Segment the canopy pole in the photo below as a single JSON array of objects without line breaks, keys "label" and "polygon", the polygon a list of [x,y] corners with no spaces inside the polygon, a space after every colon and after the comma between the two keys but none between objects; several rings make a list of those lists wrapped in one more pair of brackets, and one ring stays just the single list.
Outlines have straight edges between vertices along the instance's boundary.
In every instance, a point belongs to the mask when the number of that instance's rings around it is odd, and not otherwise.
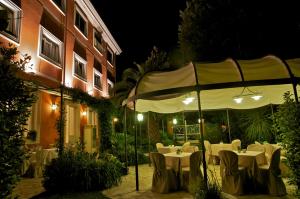
[{"label": "canopy pole", "polygon": [[228,132],[229,136],[229,141],[231,144],[231,130],[230,125],[229,112],[228,108],[226,109],[227,119]]},{"label": "canopy pole", "polygon": [[200,124],[199,122],[200,128],[201,139],[200,142],[202,150],[203,167],[204,173],[204,183],[206,190],[208,187],[208,185],[207,168],[205,156],[205,152],[204,139],[204,121],[203,114],[201,109],[200,98],[200,92],[198,88],[197,90],[197,94],[198,110],[198,115],[200,119]]},{"label": "canopy pole", "polygon": [[139,191],[139,180],[138,167],[138,163],[137,148],[137,126],[136,122],[137,118],[136,109],[136,103],[134,100],[133,104],[134,102],[134,122],[135,126],[134,124],[135,128],[135,165],[136,181],[136,191]]},{"label": "canopy pole", "polygon": [[207,168],[205,156],[204,135],[204,120],[202,111],[201,107],[200,94],[200,87],[198,79],[197,72],[195,65],[193,63],[194,73],[195,71],[195,76],[197,87],[197,93],[198,111],[198,116],[200,119],[200,124],[199,122],[200,128],[201,140],[200,140],[202,151],[203,166],[204,176],[204,185],[206,190],[208,189],[208,185]]},{"label": "canopy pole", "polygon": [[290,67],[287,62],[283,59],[279,58],[282,62],[286,68],[288,72],[292,83],[293,89],[294,94],[296,103],[299,103],[298,95],[297,90],[297,80],[294,75]]},{"label": "canopy pole", "polygon": [[125,166],[127,170],[128,168],[128,164],[127,149],[127,114],[126,107],[125,105],[124,112],[124,132],[125,148]]},{"label": "canopy pole", "polygon": [[150,136],[149,131],[150,127],[149,116],[149,110],[147,113],[147,126],[148,140],[148,149],[149,155],[148,153],[149,157],[149,166],[151,166],[150,151]]}]

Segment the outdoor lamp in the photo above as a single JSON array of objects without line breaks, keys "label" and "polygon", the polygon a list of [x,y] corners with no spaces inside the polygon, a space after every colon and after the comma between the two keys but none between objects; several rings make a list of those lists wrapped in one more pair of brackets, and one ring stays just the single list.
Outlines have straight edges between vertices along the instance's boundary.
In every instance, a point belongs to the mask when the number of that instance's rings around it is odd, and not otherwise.
[{"label": "outdoor lamp", "polygon": [[185,105],[191,104],[189,103],[193,102],[194,98],[195,97],[188,97],[186,98],[182,101]]},{"label": "outdoor lamp", "polygon": [[51,106],[51,110],[55,111],[57,109],[57,105],[56,104],[52,104]]},{"label": "outdoor lamp", "polygon": [[143,114],[139,113],[138,115],[137,113],[137,119],[139,122],[143,121]]},{"label": "outdoor lamp", "polygon": [[86,110],[85,112],[84,110],[82,113],[83,116],[86,116],[87,114]]},{"label": "outdoor lamp", "polygon": [[173,120],[173,124],[176,125],[177,123],[177,119],[175,117]]},{"label": "outdoor lamp", "polygon": [[115,122],[118,122],[118,118],[114,117],[116,118],[113,118],[114,123]]},{"label": "outdoor lamp", "polygon": [[247,87],[244,87],[241,93],[241,94],[238,95],[233,97],[233,100],[238,104],[242,103],[242,101],[243,101],[245,97],[249,97],[256,101],[260,100],[263,96],[262,97],[261,93],[257,92],[255,92],[251,90]]},{"label": "outdoor lamp", "polygon": [[243,99],[242,97],[235,97],[233,100],[237,103],[239,104],[242,103]]},{"label": "outdoor lamp", "polygon": [[260,100],[262,97],[262,95],[255,95],[250,97],[256,101]]}]

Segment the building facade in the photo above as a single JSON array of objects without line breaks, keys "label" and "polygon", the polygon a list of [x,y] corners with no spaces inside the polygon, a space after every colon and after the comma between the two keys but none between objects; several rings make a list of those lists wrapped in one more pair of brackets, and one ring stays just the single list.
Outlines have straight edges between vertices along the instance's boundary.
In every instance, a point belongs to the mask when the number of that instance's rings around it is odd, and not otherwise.
[{"label": "building facade", "polygon": [[[36,141],[27,141],[29,142],[40,145],[44,148],[52,147],[58,137],[56,126],[56,122],[59,117],[60,93],[55,90],[62,84],[68,87],[74,88],[78,88],[92,96],[100,98],[109,98],[109,89],[114,86],[116,70],[116,55],[120,54],[121,50],[106,26],[89,0],[0,0],[0,16],[6,16],[8,21],[6,29],[0,32],[0,39],[1,45],[7,45],[11,43],[17,47],[20,55],[27,54],[31,56],[31,61],[25,71],[24,78],[34,80],[39,84],[38,99],[32,107],[32,113],[29,119],[27,129],[37,131],[37,137]],[[85,105],[72,102],[70,99],[65,99],[66,118],[65,133],[65,145],[73,145],[78,141],[81,136],[85,141],[88,151],[95,151],[98,138],[97,130],[99,130],[97,113]]]}]

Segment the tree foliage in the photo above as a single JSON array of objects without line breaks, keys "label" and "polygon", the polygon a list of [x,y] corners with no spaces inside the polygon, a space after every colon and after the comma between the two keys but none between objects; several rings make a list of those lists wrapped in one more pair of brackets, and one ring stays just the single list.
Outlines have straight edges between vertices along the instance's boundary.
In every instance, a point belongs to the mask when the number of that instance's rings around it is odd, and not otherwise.
[{"label": "tree foliage", "polygon": [[30,56],[25,55],[24,59],[20,59],[19,61],[14,61],[14,56],[18,53],[16,48],[11,46],[8,48],[2,46],[0,50],[0,125],[0,174],[1,178],[0,183],[0,197],[4,198],[10,195],[15,184],[19,178],[21,165],[25,157],[25,153],[23,149],[24,144],[23,135],[26,130],[25,126],[30,113],[30,108],[35,99],[34,92],[35,88],[30,86],[30,84],[17,77],[17,73],[24,70],[25,66],[30,60]]},{"label": "tree foliage", "polygon": [[264,141],[271,142],[274,136],[272,130],[272,121],[270,117],[270,111],[271,113],[270,107],[261,107],[263,108],[255,109],[245,110],[240,113],[239,122],[241,129],[244,129],[245,133],[245,137],[248,142],[249,143],[253,143],[256,141],[262,142]]},{"label": "tree foliage", "polygon": [[[122,74],[122,80],[116,83],[115,88],[114,86],[114,91],[116,94],[112,99],[114,103],[118,106],[120,106],[124,100],[128,97],[129,93],[136,85],[141,77],[145,74],[149,72],[156,71],[160,71],[169,70],[173,69],[177,67],[176,65],[170,65],[169,62],[168,57],[166,52],[160,50],[154,46],[150,54],[150,55],[145,62],[141,64],[135,63],[135,67],[125,69]],[[177,61],[175,61],[171,63],[175,63]]]},{"label": "tree foliage", "polygon": [[111,101],[107,99],[98,99],[89,95],[89,94],[84,92],[79,89],[75,88],[69,88],[65,87],[65,92],[69,94],[72,98],[72,100],[78,102],[82,104],[85,104],[92,108],[98,113],[99,123],[100,128],[99,137],[101,137],[100,143],[100,147],[99,152],[103,152],[110,151],[112,147],[111,141],[112,127],[112,118],[113,116],[116,112],[117,111]]},{"label": "tree foliage", "polygon": [[180,46],[184,53],[186,61],[217,61],[229,57],[240,59],[249,59],[264,56],[270,54],[274,54],[281,57],[292,57],[300,54],[296,47],[300,45],[300,40],[298,36],[300,32],[300,15],[297,14],[297,1],[286,1],[282,0],[278,1],[264,0],[246,0],[242,1],[236,0],[188,0],[186,9],[180,13],[181,19],[181,23],[179,27],[179,40]]},{"label": "tree foliage", "polygon": [[297,186],[298,193],[299,193],[300,181],[300,167],[299,169],[300,161],[300,122],[299,124],[300,118],[300,104],[295,102],[290,93],[285,93],[284,98],[285,102],[279,106],[278,111],[274,115],[274,126],[278,136],[278,141],[281,141],[284,148],[287,152],[286,154],[288,166],[291,168],[292,174],[290,178],[291,182]]}]

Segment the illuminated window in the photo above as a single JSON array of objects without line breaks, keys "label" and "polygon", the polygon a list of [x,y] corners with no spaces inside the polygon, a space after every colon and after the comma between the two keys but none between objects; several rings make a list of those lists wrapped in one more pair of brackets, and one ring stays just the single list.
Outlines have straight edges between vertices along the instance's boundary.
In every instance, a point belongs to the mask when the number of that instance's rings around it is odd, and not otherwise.
[{"label": "illuminated window", "polygon": [[102,45],[102,36],[100,32],[95,29],[94,30],[94,47],[101,53],[105,52],[104,51],[104,49]]},{"label": "illuminated window", "polygon": [[107,60],[112,66],[114,63],[114,55],[111,49],[108,49],[107,52]]},{"label": "illuminated window", "polygon": [[59,66],[61,66],[62,58],[62,53],[63,43],[57,38],[47,30],[43,27],[41,25],[41,31],[40,50],[40,56],[41,56],[51,62]]},{"label": "illuminated window", "polygon": [[0,3],[0,9],[1,29],[1,34],[12,40],[16,42],[19,42],[20,32],[21,9],[9,0],[2,0]]},{"label": "illuminated window", "polygon": [[107,79],[108,85],[108,92],[111,93],[112,89],[114,86],[114,84],[111,80]]},{"label": "illuminated window", "polygon": [[100,90],[102,90],[102,81],[101,83],[102,79],[102,75],[98,70],[94,69],[94,87]]},{"label": "illuminated window", "polygon": [[87,64],[86,60],[85,60],[77,54],[74,51],[74,75],[82,80],[86,81],[86,64]]},{"label": "illuminated window", "polygon": [[54,2],[52,3],[56,3],[55,4],[61,11],[65,12],[65,8],[66,4],[65,5],[65,0],[51,0]]},{"label": "illuminated window", "polygon": [[88,33],[87,24],[87,19],[84,18],[84,16],[80,10],[76,7],[75,16],[75,25],[82,34],[87,37],[87,31]]}]

